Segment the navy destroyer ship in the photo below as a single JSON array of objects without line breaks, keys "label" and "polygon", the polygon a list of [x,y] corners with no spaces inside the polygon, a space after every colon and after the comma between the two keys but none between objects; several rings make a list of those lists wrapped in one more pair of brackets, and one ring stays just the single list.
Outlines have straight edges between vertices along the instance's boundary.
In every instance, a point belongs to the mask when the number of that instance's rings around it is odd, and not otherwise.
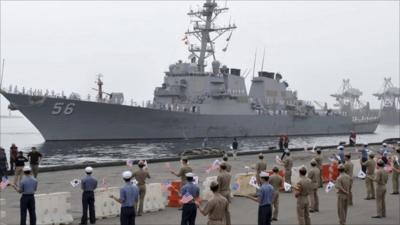
[{"label": "navy destroyer ship", "polygon": [[221,51],[226,51],[236,25],[230,23],[225,26],[219,26],[215,23],[219,15],[227,11],[227,7],[219,7],[215,0],[206,0],[202,7],[188,13],[192,21],[184,39],[188,47],[189,56],[186,62],[180,60],[169,66],[161,86],[155,88],[153,101],[141,106],[126,104],[122,93],[105,93],[100,75],[97,81],[97,96],[96,100],[84,99],[74,93],[67,97],[64,93],[58,94],[51,91],[29,90],[13,88],[1,91],[2,95],[9,100],[10,110],[19,110],[40,132],[46,141],[65,140],[112,140],[135,139],[163,139],[266,136],[275,136],[284,133],[291,135],[321,135],[348,134],[351,130],[362,134],[375,132],[379,118],[360,118],[327,109],[317,110],[310,102],[298,99],[297,92],[289,89],[289,85],[280,73],[261,71],[253,75],[249,92],[246,91],[245,80],[246,75],[239,69],[226,66],[217,60],[216,40],[221,37],[226,37],[227,44]]}]

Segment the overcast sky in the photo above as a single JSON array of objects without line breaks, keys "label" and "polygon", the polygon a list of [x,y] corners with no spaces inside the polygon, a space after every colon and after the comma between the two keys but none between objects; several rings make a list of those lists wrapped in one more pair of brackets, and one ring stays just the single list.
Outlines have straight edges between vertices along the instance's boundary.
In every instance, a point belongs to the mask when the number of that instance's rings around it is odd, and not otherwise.
[{"label": "overcast sky", "polygon": [[[105,92],[123,92],[128,101],[132,98],[138,102],[152,99],[154,88],[162,84],[164,73],[170,65],[180,59],[186,60],[188,53],[182,39],[189,24],[189,19],[186,14],[190,7],[194,8],[203,2],[195,1],[152,1],[92,2],[72,1],[68,2],[56,1],[25,2],[1,1],[1,41],[2,57],[6,60],[3,86],[7,87],[11,84],[33,88],[63,90],[67,93],[76,92],[86,97],[88,93],[95,97],[95,93],[91,88],[95,87],[95,74],[100,73],[104,74]],[[280,72],[288,82],[291,89],[297,90],[301,99],[328,102],[331,106],[335,100],[329,95],[338,91],[343,78],[349,78],[353,87],[360,89],[363,93],[362,99],[371,102],[371,106],[378,107],[378,101],[371,95],[382,88],[384,77],[392,77],[393,83],[399,87],[399,1],[374,2],[370,1],[286,1],[228,1],[229,14],[220,19],[224,25],[230,18],[239,28],[234,32],[227,53],[221,53],[224,41],[217,46],[217,58],[229,67],[248,69],[252,69],[255,48],[260,56],[265,46],[266,50],[264,69],[269,71]],[[246,80],[249,87],[251,74]],[[259,56],[257,70],[261,67]],[[225,1],[218,1],[223,6]]]}]

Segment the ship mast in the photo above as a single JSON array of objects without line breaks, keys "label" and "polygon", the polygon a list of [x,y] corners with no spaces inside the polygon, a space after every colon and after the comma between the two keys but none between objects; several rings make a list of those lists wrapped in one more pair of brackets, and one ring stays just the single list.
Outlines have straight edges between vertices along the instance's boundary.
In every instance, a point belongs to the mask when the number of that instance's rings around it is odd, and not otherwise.
[{"label": "ship mast", "polygon": [[102,89],[103,83],[101,79],[102,76],[103,78],[103,75],[101,74],[97,74],[97,79],[96,83],[98,87],[97,92],[98,90],[98,93],[97,98],[98,102],[102,102],[103,100],[103,91]]},{"label": "ship mast", "polygon": [[[214,44],[217,39],[225,33],[236,28],[235,24],[230,24],[224,27],[217,27],[214,23],[219,14],[229,9],[227,8],[218,8],[218,4],[213,0],[208,0],[203,4],[203,8],[196,11],[191,10],[187,15],[199,19],[192,21],[193,25],[192,30],[188,30],[185,34],[187,35],[194,36],[200,43],[200,47],[194,45],[190,45],[188,49],[198,60],[198,68],[200,72],[204,72],[205,64],[205,59],[212,55],[214,60],[216,61]],[[217,34],[213,37],[211,36],[212,32],[213,33]]]}]

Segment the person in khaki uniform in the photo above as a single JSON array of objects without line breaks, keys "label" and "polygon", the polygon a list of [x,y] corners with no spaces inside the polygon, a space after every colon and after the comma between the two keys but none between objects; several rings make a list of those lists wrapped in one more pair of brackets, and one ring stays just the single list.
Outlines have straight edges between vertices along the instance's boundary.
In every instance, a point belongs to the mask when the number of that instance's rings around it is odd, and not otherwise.
[{"label": "person in khaki uniform", "polygon": [[319,187],[322,188],[323,186],[322,170],[323,168],[323,159],[321,153],[321,149],[317,149],[316,152],[316,156],[314,158],[315,162],[316,160],[317,165],[316,167],[318,168],[320,173],[319,182]]},{"label": "person in khaki uniform", "polygon": [[393,192],[390,194],[394,195],[398,195],[399,193],[399,183],[400,165],[400,147],[395,151],[397,152],[397,156],[393,157],[392,175],[392,184]]},{"label": "person in khaki uniform", "polygon": [[344,165],[345,173],[351,178],[351,182],[350,189],[348,197],[348,203],[351,207],[353,204],[352,188],[353,184],[353,176],[354,166],[352,162],[351,161],[351,154],[349,153],[348,152],[345,156],[345,163]]},{"label": "person in khaki uniform", "polygon": [[373,177],[375,173],[376,162],[374,160],[374,154],[372,153],[369,154],[369,158],[367,161],[362,163],[362,165],[366,166],[366,173],[367,177],[366,177],[365,181],[367,192],[367,197],[364,199],[367,200],[375,199],[375,191],[374,184],[371,178],[369,177]]},{"label": "person in khaki uniform", "polygon": [[300,178],[299,182],[292,188],[295,190],[295,196],[297,199],[297,213],[298,221],[299,225],[311,225],[311,222],[309,212],[309,202],[308,198],[313,189],[313,185],[311,180],[310,179],[306,177],[307,172],[306,168],[302,167],[299,171]]},{"label": "person in khaki uniform", "polygon": [[384,169],[385,164],[383,160],[381,159],[377,162],[378,168],[375,177],[369,176],[369,178],[373,181],[377,183],[376,192],[377,215],[378,216],[374,216],[371,218],[379,218],[386,217],[386,205],[385,201],[386,191],[386,186],[388,179],[388,174]]},{"label": "person in khaki uniform", "polygon": [[210,188],[214,195],[213,198],[208,201],[204,209],[201,208],[199,203],[197,201],[195,202],[197,207],[202,215],[207,216],[208,214],[208,220],[207,225],[225,225],[226,223],[225,218],[226,220],[226,214],[230,213],[229,212],[229,205],[228,200],[224,197],[218,192],[219,188],[219,184],[215,182],[211,182],[210,187]]},{"label": "person in khaki uniform", "polygon": [[352,182],[350,176],[346,173],[345,172],[345,166],[343,165],[339,165],[338,168],[339,174],[340,174],[336,181],[335,187],[337,191],[337,209],[339,220],[339,224],[341,225],[345,225],[346,223],[347,214],[348,208],[349,203],[348,202],[350,193],[351,183]]},{"label": "person in khaki uniform", "polygon": [[289,184],[293,183],[291,181],[292,172],[293,162],[290,152],[287,152],[284,159],[283,159],[282,163],[284,167],[285,171],[285,182]]},{"label": "person in khaki uniform", "polygon": [[181,162],[182,166],[178,173],[175,173],[177,172],[171,170],[170,172],[176,176],[181,178],[181,186],[183,186],[187,183],[187,179],[185,174],[193,172],[191,167],[188,164],[188,157],[184,156],[183,158],[182,156]]},{"label": "person in khaki uniform", "polygon": [[222,165],[223,164],[227,165],[226,166],[226,170],[229,174],[231,171],[231,166],[228,162],[228,156],[229,155],[225,154],[222,159],[223,159]]},{"label": "person in khaki uniform", "polygon": [[311,167],[312,167],[307,176],[311,181],[312,183],[312,190],[310,194],[310,211],[311,213],[315,212],[319,212],[319,200],[318,193],[319,183],[320,175],[319,177],[320,172],[318,166],[317,168],[317,163],[315,160],[311,160],[310,165],[311,163]]},{"label": "person in khaki uniform", "polygon": [[[218,187],[219,185],[218,193],[227,199],[228,203],[231,203],[231,189],[230,191],[231,176],[226,170],[226,166],[225,164],[221,164],[220,167],[220,172],[218,176],[217,177]],[[226,213],[226,225],[231,225],[231,223],[230,214],[228,210]]]},{"label": "person in khaki uniform", "polygon": [[141,160],[138,164],[139,169],[135,172],[133,173],[133,177],[137,180],[138,184],[139,192],[139,197],[138,212],[137,216],[141,216],[143,214],[144,200],[146,192],[146,179],[150,178],[150,175],[148,171],[144,169],[145,165],[146,164],[142,161]]},{"label": "person in khaki uniform", "polygon": [[279,193],[283,186],[283,179],[279,174],[279,168],[274,166],[272,170],[273,172],[269,179],[269,183],[273,186],[275,193],[274,191],[274,196],[272,202],[272,206],[273,210],[272,215],[272,219],[273,221],[277,221],[278,220],[279,204]]},{"label": "person in khaki uniform", "polygon": [[260,153],[258,157],[259,159],[259,160],[256,164],[255,168],[256,172],[256,176],[257,182],[260,186],[261,183],[260,176],[259,174],[262,172],[260,171],[266,171],[267,167],[267,163],[264,161],[264,157],[262,153]]}]

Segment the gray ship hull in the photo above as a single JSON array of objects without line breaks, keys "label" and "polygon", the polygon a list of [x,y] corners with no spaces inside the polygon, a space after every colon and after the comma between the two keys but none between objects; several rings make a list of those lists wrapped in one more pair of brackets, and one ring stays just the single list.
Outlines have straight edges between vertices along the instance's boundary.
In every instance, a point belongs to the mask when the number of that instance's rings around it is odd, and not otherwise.
[{"label": "gray ship hull", "polygon": [[[40,132],[46,141],[65,140],[111,140],[134,139],[162,139],[220,137],[276,136],[285,133],[289,135],[319,135],[348,134],[352,129],[358,133],[373,133],[378,125],[379,120],[352,123],[351,118],[342,116],[318,116],[300,117],[285,115],[268,116],[264,115],[204,115],[195,113],[179,112],[121,105],[72,100],[61,98],[41,97],[18,94],[2,93],[15,108],[20,111]],[[71,104],[71,107],[64,107]]]},{"label": "gray ship hull", "polygon": [[386,125],[400,125],[400,110],[395,109],[391,109],[387,110],[383,109],[381,112],[381,116],[380,123]]}]

